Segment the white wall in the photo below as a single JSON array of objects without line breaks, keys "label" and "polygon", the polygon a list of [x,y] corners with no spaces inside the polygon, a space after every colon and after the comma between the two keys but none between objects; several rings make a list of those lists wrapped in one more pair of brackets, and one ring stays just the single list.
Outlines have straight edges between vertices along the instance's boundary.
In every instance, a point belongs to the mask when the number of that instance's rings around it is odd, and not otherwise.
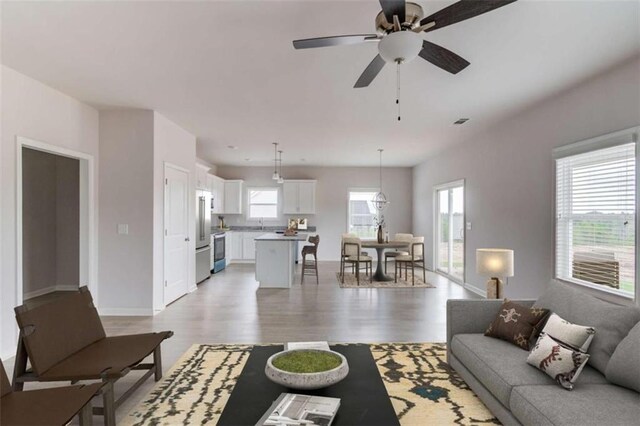
[{"label": "white wall", "polygon": [[[352,188],[370,188],[377,189],[379,185],[379,168],[313,167],[284,167],[283,174],[288,179],[317,179],[316,198],[316,215],[308,215],[310,225],[316,226],[321,239],[318,254],[319,260],[339,260],[340,252],[340,238],[342,233],[347,232],[348,190]],[[383,168],[383,190],[391,203],[384,212],[387,228],[391,234],[399,232],[411,232],[412,224],[412,168]],[[226,179],[243,179],[245,192],[243,200],[246,204],[247,196],[246,191],[248,187],[279,186],[271,178],[273,169],[269,167],[242,167],[218,166],[217,175]],[[250,222],[246,220],[246,207],[243,215],[225,215],[225,220],[228,225],[257,225],[256,221]],[[283,216],[280,208],[280,219],[274,223],[265,221],[265,225],[286,225],[289,215]]]},{"label": "white wall", "polygon": [[639,125],[640,121],[640,60],[636,58],[598,77],[581,84],[533,107],[482,134],[443,153],[414,168],[413,173],[413,190],[414,200],[413,215],[414,231],[426,235],[426,245],[431,248],[433,240],[433,186],[460,179],[466,179],[466,220],[472,222],[472,230],[466,234],[466,283],[484,291],[486,279],[475,274],[475,249],[482,247],[498,247],[515,249],[515,276],[509,280],[506,295],[512,298],[538,296],[552,276],[554,223],[553,210],[554,195],[552,149],[558,146]]},{"label": "white wall", "polygon": [[196,288],[195,279],[195,174],[196,152],[196,137],[158,113],[154,113],[154,190],[154,217],[153,271],[154,293],[153,304],[156,311],[164,308],[164,186],[164,166],[167,162],[190,171],[190,180],[189,185],[190,189],[189,218],[190,239],[189,248],[189,277],[188,282],[191,291]]},{"label": "white wall", "polygon": [[[2,66],[2,78],[1,97],[2,107],[0,175],[1,187],[1,233],[2,237],[0,283],[1,288],[0,309],[0,355],[4,358],[13,354],[17,337],[13,309],[16,303],[16,143],[16,136],[22,136],[93,155],[97,163],[99,155],[98,113],[95,109],[7,67]],[[98,190],[97,181],[94,190]]]}]

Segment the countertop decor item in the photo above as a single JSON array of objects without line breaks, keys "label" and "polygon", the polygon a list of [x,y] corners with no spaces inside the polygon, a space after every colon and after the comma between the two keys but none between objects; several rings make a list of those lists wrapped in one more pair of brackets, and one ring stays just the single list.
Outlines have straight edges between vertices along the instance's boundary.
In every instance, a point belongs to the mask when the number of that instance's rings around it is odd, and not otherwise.
[{"label": "countertop decor item", "polygon": [[504,297],[503,288],[503,283],[501,279],[514,276],[514,254],[513,250],[507,249],[483,248],[476,250],[476,271],[478,274],[490,277],[487,283],[487,299],[500,299]]},{"label": "countertop decor item", "polygon": [[265,373],[269,380],[292,389],[318,389],[330,386],[341,381],[348,375],[349,368],[346,358],[339,352],[313,349],[296,349],[277,353],[268,358],[265,368]]}]

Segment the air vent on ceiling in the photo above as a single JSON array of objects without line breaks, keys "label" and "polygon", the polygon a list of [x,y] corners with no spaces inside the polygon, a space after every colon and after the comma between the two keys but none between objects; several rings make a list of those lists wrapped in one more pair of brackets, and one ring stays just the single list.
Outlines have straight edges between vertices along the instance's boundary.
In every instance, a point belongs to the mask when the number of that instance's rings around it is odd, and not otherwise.
[{"label": "air vent on ceiling", "polygon": [[465,123],[470,119],[468,118],[461,118],[459,119],[452,124],[456,125],[461,125]]}]

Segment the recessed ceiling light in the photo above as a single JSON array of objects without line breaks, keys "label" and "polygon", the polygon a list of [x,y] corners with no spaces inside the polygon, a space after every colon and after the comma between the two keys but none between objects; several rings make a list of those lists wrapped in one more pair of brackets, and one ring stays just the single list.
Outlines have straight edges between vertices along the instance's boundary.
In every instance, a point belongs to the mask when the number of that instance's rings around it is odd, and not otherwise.
[{"label": "recessed ceiling light", "polygon": [[459,119],[452,124],[456,125],[460,125],[465,123],[470,119],[468,118],[461,118]]},{"label": "recessed ceiling light", "polygon": [[237,150],[238,148],[238,147],[233,145],[229,145],[226,147],[233,150]]},{"label": "recessed ceiling light", "polygon": [[305,158],[301,158],[300,161],[302,162],[306,162],[306,159]]},{"label": "recessed ceiling light", "polygon": [[250,158],[245,158],[244,161],[249,162],[250,160]]}]

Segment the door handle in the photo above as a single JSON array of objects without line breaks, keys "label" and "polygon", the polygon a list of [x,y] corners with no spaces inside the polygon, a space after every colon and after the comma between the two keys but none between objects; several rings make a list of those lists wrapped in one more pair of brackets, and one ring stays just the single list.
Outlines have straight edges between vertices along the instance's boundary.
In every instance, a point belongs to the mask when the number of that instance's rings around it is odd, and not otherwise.
[{"label": "door handle", "polygon": [[185,239],[185,242],[189,242],[190,240],[189,236],[188,238],[187,236]]}]

